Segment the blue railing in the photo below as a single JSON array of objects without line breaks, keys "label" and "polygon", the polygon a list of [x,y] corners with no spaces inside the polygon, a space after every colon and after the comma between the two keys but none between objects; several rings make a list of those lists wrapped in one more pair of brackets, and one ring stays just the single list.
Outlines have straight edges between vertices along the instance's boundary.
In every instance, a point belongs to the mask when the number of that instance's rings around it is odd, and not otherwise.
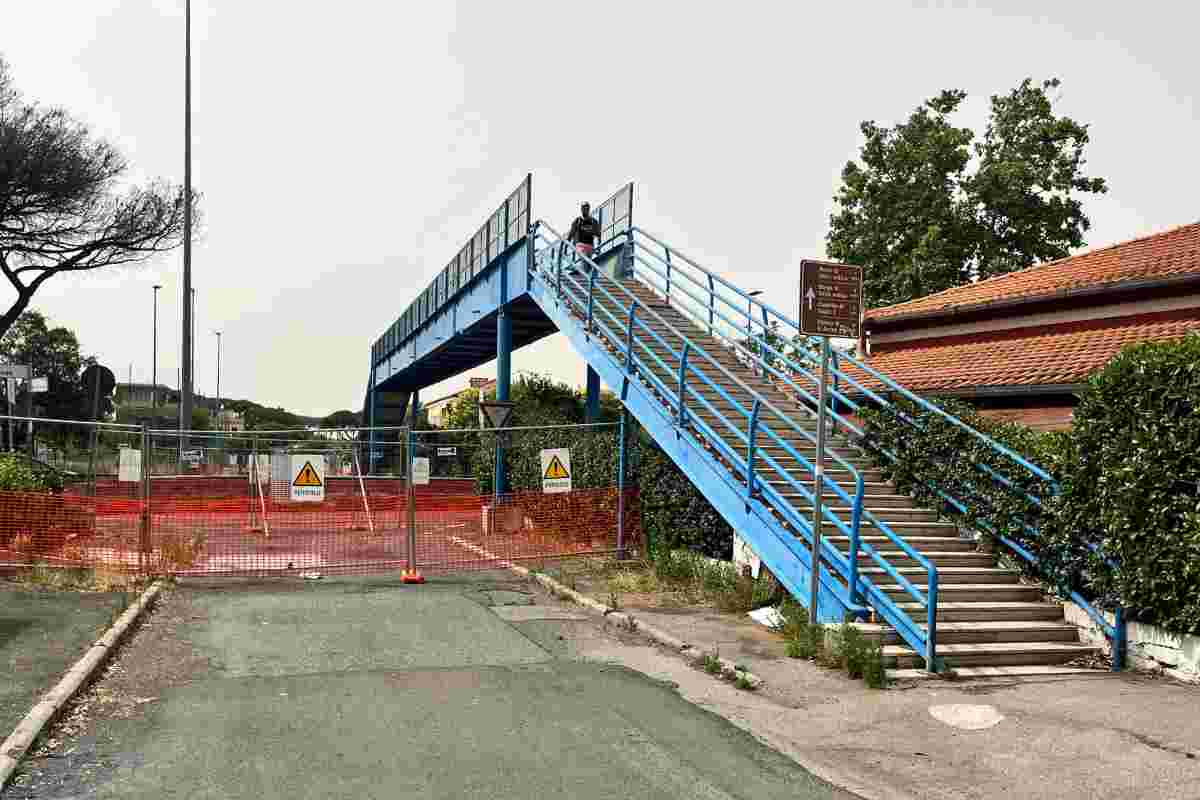
[{"label": "blue railing", "polygon": [[[816,435],[771,403],[755,386],[740,379],[700,344],[672,325],[621,283],[599,278],[599,266],[591,259],[577,257],[550,225],[539,221],[533,233],[534,271],[581,320],[588,335],[597,335],[630,375],[639,377],[663,400],[667,412],[683,427],[701,435],[741,479],[747,502],[756,495],[811,543],[812,526],[774,485],[781,483],[812,504],[817,495],[764,448],[764,441],[781,450],[812,476],[817,469],[784,436],[799,437],[816,445]],[[845,556],[823,538],[820,558],[837,570],[846,587],[826,579],[824,566],[817,570],[823,581],[850,609],[858,609],[861,596],[926,660],[929,669],[937,669],[936,630],[938,580],[936,567],[863,506],[864,484],[860,471],[833,450],[827,456],[855,479],[853,498],[826,473],[821,475],[822,494],[831,493],[849,505],[852,517],[848,525],[829,505],[822,508],[822,516],[850,540]],[[780,367],[785,365],[807,375],[806,369],[763,339],[754,353],[727,334],[732,320],[724,307],[717,304],[716,284],[730,285],[707,272],[707,330],[762,376],[769,374],[815,404],[816,398]],[[858,557],[861,550],[925,610],[925,630],[858,570]],[[863,519],[891,541],[927,574],[924,592],[860,536]],[[669,282],[673,279],[669,254],[665,273],[648,262],[646,256],[656,257],[631,236],[622,244],[642,266]],[[718,430],[688,407],[705,409]],[[766,482],[759,477],[760,464],[778,479]],[[785,544],[796,554],[798,541],[791,539]],[[666,292],[684,292],[679,281]],[[850,421],[834,413],[839,424],[850,425]],[[688,291],[695,302],[703,302],[703,297]],[[716,404],[701,390],[717,395]],[[578,270],[586,266],[586,281]],[[723,402],[734,414],[718,407]],[[729,392],[735,387],[742,400]]]},{"label": "blue railing", "polygon": [[[786,385],[809,404],[817,405],[812,393],[796,386],[792,376],[816,386],[820,382],[809,367],[796,364],[797,357],[808,365],[818,364],[816,340],[802,334],[795,320],[721,278],[647,232],[635,227],[632,232],[636,277],[659,292],[677,309],[735,349],[749,363],[763,363],[766,372]],[[919,422],[898,409],[883,392],[897,394],[967,433],[1015,469],[1043,483],[1055,494],[1059,486],[1044,469],[851,356],[838,352],[831,363],[833,420],[849,432],[861,438],[866,432],[836,410],[843,406],[853,413],[861,408],[860,400],[850,395],[847,386],[857,390],[859,396],[893,412],[905,424],[920,427]],[[1124,612],[1120,605],[1114,608],[1115,625],[1108,623],[1103,614],[1073,588],[1069,596],[1089,614],[1113,644],[1113,669],[1121,669],[1125,650]],[[1018,494],[1041,509],[1042,501],[984,463],[972,461],[975,469],[1007,492]],[[936,480],[927,487],[961,514],[970,516],[971,498],[960,498]],[[1007,536],[985,525],[988,532],[1032,566],[1039,567],[1038,557]],[[884,388],[877,392],[866,386],[846,366],[874,378]],[[650,251],[657,264],[649,263],[641,256]],[[783,341],[792,345],[786,356]],[[899,455],[884,451],[895,462]],[[1095,545],[1086,545],[1096,553]]]}]

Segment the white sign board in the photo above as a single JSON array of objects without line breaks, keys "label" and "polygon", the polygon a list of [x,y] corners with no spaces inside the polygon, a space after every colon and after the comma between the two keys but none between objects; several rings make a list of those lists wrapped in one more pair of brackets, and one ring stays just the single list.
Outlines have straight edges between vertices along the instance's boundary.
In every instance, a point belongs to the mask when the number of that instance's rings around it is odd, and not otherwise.
[{"label": "white sign board", "polygon": [[541,450],[540,455],[543,493],[563,493],[572,491],[572,477],[569,448],[554,448]]},{"label": "white sign board", "polygon": [[428,485],[430,482],[430,459],[426,457],[414,457],[412,469],[413,485]]},{"label": "white sign board", "polygon": [[30,390],[34,393],[43,393],[48,392],[49,383],[48,382],[48,377],[36,377],[31,379]]},{"label": "white sign board", "polygon": [[325,498],[325,459],[323,454],[302,454],[292,453],[291,458],[290,485],[290,500],[294,502],[322,502]]},{"label": "white sign board", "polygon": [[457,455],[457,448],[452,446],[442,446],[437,448],[437,455],[440,457],[451,457]]},{"label": "white sign board", "polygon": [[119,452],[118,482],[137,482],[141,481],[142,454],[140,450],[127,447],[122,447]]},{"label": "white sign board", "polygon": [[0,364],[0,377],[20,380],[29,379],[31,370],[29,365]]}]

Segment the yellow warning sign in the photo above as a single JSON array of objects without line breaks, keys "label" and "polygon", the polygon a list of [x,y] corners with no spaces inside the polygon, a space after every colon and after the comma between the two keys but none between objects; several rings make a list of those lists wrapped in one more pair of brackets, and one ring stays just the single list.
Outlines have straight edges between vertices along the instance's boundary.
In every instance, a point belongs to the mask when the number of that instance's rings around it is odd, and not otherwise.
[{"label": "yellow warning sign", "polygon": [[322,482],[320,476],[310,462],[306,461],[304,465],[293,482],[293,486],[302,487],[322,487]]},{"label": "yellow warning sign", "polygon": [[570,474],[557,455],[554,455],[544,473],[544,479],[566,479],[570,478]]},{"label": "yellow warning sign", "polygon": [[570,452],[568,448],[549,448],[541,451],[540,456],[541,470],[543,474],[543,492],[547,493],[570,492],[572,488]]}]

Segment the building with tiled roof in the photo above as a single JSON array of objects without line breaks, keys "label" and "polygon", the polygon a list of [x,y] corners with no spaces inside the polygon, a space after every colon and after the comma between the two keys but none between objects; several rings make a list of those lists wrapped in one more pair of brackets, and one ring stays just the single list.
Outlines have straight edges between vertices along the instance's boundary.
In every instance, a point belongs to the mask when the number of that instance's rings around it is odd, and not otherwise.
[{"label": "building with tiled roof", "polygon": [[1045,429],[1068,427],[1077,394],[1088,377],[1128,344],[1177,338],[1200,329],[1200,222],[951,289],[904,303],[865,312],[863,349],[871,366],[921,395],[963,396],[985,412]]}]

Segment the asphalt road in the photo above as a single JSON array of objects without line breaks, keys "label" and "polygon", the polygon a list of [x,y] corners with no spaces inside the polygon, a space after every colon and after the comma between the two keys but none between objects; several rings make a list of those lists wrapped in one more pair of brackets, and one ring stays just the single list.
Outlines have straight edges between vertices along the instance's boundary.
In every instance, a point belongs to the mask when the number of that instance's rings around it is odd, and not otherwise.
[{"label": "asphalt road", "polygon": [[404,588],[393,577],[312,582],[207,582],[176,587],[122,653],[116,666],[83,703],[73,735],[29,763],[22,780],[5,791],[3,797],[240,798],[584,798],[814,798],[847,797],[721,718],[685,701],[673,687],[621,666],[578,658],[570,641],[581,626],[595,625],[566,610],[534,605],[527,586],[497,573]]}]

